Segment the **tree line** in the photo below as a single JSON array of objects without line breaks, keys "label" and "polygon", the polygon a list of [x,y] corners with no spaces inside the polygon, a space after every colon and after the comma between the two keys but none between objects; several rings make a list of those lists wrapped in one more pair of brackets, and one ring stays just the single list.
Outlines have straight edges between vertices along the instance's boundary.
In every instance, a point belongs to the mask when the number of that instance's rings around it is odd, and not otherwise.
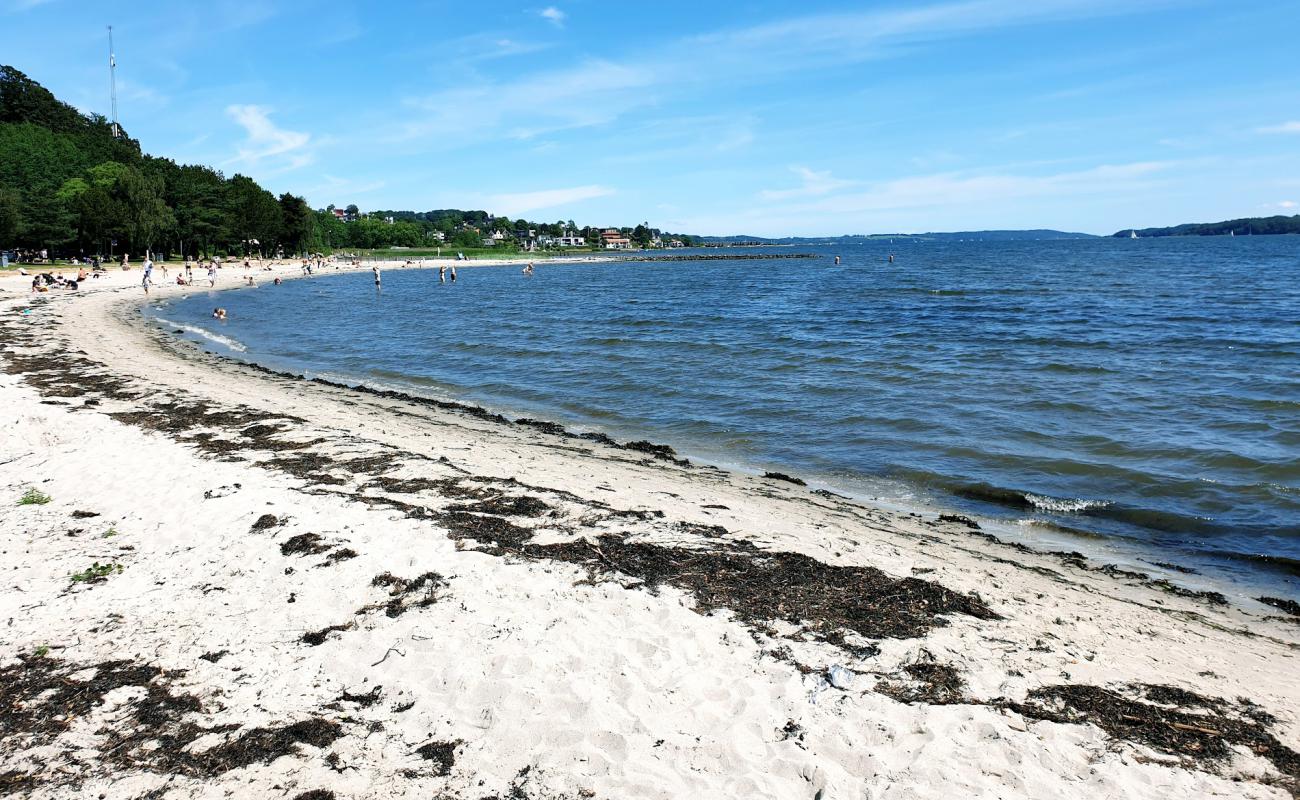
[{"label": "tree line", "polygon": [[[496,217],[484,211],[438,210],[425,212],[377,211],[364,214],[350,205],[340,220],[333,206],[313,210],[304,198],[288,193],[274,195],[245,174],[226,175],[212,167],[183,164],[143,153],[138,141],[123,133],[115,138],[109,121],[100,114],[83,114],[13,67],[0,65],[0,247],[14,247],[67,256],[115,255],[123,253],[194,256],[326,252],[342,249],[449,246],[478,247],[496,230],[509,236],[500,246],[513,248],[529,234],[584,236],[590,244],[599,240],[599,228],[578,228],[572,220],[542,223]],[[643,225],[620,230],[643,247],[666,234]]]},{"label": "tree line", "polygon": [[[1300,215],[1289,216],[1277,215],[1269,217],[1243,218],[1213,223],[1192,223],[1169,227],[1159,228],[1133,229],[1140,238],[1176,236],[1274,235],[1281,234],[1300,234]],[[1114,237],[1126,238],[1130,236],[1130,230],[1126,229],[1115,233]]]}]

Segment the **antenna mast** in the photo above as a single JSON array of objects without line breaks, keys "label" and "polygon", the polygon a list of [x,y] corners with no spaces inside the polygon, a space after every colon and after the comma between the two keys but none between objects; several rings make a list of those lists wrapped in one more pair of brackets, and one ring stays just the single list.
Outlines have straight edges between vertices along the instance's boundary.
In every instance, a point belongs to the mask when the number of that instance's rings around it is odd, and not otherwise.
[{"label": "antenna mast", "polygon": [[120,134],[120,127],[118,121],[117,96],[116,90],[115,73],[116,66],[112,35],[112,25],[108,26],[109,44],[109,58],[111,93],[112,125],[111,129],[113,138],[119,138]]}]

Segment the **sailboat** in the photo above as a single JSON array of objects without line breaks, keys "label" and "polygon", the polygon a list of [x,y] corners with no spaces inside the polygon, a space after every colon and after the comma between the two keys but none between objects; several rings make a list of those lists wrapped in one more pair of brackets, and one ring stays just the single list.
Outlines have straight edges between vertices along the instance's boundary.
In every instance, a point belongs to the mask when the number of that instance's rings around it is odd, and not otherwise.
[{"label": "sailboat", "polygon": [[1230,234],[1229,232],[1230,237],[1235,237],[1235,231],[1231,230],[1230,229]]},{"label": "sailboat", "polygon": [[1130,233],[1130,238],[1133,239],[1137,239],[1139,238],[1135,230],[1131,230]]}]

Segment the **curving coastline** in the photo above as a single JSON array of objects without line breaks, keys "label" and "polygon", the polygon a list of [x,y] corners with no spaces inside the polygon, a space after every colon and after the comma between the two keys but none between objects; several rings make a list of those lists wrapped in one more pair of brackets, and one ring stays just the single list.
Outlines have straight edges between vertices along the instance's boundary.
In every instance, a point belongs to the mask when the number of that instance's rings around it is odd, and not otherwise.
[{"label": "curving coastline", "polygon": [[[1285,797],[1297,784],[1300,629],[1287,614],[1243,598],[1194,596],[1126,571],[993,541],[970,520],[888,512],[789,482],[680,463],[664,451],[572,436],[541,423],[504,423],[478,410],[287,376],[221,359],[145,325],[128,274],[79,294],[0,300],[1,392],[13,422],[5,428],[0,483],[14,500],[0,505],[12,590],[4,594],[4,699],[35,707],[52,682],[82,682],[102,703],[68,707],[84,720],[55,730],[13,712],[0,763],[5,787],[43,798],[80,790],[127,798],[157,789],[178,797],[209,791],[329,790],[341,797],[444,796],[827,796],[972,794]],[[127,758],[96,737],[102,726],[138,732]],[[92,563],[121,565],[121,572],[69,581]],[[15,505],[27,486],[54,498],[48,504]]]}]

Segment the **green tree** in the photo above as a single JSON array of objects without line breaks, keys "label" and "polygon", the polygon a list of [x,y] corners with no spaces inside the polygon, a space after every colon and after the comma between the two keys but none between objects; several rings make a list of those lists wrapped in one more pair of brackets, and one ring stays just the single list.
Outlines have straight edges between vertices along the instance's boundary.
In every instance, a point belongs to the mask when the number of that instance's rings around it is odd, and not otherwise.
[{"label": "green tree", "polygon": [[280,196],[278,200],[281,216],[281,231],[279,243],[287,253],[297,253],[321,249],[317,231],[315,214],[303,198],[286,193]]},{"label": "green tree", "polygon": [[14,242],[22,225],[19,194],[14,190],[6,187],[0,187],[0,247],[6,247]]},{"label": "green tree", "polygon": [[176,225],[174,215],[163,199],[164,184],[161,178],[148,175],[132,167],[128,167],[118,177],[113,193],[124,209],[125,215],[124,221],[131,248],[140,253],[153,250],[156,244],[162,244],[162,237]]},{"label": "green tree", "polygon": [[226,217],[228,232],[234,235],[229,243],[236,245],[241,253],[247,254],[252,251],[272,247],[280,237],[281,209],[274,196],[248,177],[237,174],[230,179],[226,191]]}]

